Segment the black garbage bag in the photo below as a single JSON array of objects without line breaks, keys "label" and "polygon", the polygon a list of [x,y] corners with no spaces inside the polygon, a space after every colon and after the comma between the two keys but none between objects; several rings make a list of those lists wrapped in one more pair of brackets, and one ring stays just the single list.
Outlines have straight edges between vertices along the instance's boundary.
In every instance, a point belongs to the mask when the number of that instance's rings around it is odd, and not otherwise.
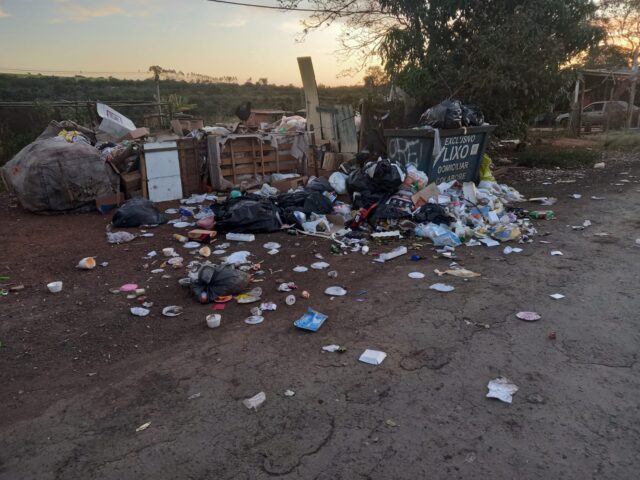
[{"label": "black garbage bag", "polygon": [[276,202],[279,207],[283,209],[287,209],[291,207],[297,207],[301,210],[304,205],[307,198],[309,197],[310,193],[306,191],[295,191],[291,193],[285,193],[277,195]]},{"label": "black garbage bag", "polygon": [[234,295],[241,293],[248,287],[250,279],[249,275],[242,271],[236,269],[230,265],[217,266],[209,265],[204,265],[199,270],[197,280],[191,282],[190,287],[192,293],[199,303],[212,303],[217,296]]},{"label": "black garbage bag", "polygon": [[331,213],[332,209],[332,203],[330,199],[321,193],[317,192],[312,192],[306,199],[304,203],[303,210],[307,215],[311,213],[322,214],[327,214]]},{"label": "black garbage bag", "polygon": [[313,179],[306,185],[305,190],[311,192],[319,192],[321,193],[325,191],[334,191],[334,189],[329,182],[327,178],[323,177],[317,177]]},{"label": "black garbage bag", "polygon": [[419,208],[413,215],[413,218],[416,223],[433,223],[438,225],[443,224],[449,225],[454,222],[454,219],[448,215],[443,207],[437,204],[427,203]]},{"label": "black garbage bag", "polygon": [[431,126],[435,128],[449,129],[462,128],[462,104],[457,100],[446,100],[428,109],[420,118],[420,124]]},{"label": "black garbage bag", "polygon": [[115,213],[112,218],[112,223],[114,227],[123,228],[130,228],[137,227],[141,225],[154,225],[166,223],[167,219],[165,215],[159,211],[152,201],[142,198],[133,198],[124,203]]},{"label": "black garbage bag", "polygon": [[374,190],[373,182],[370,176],[365,173],[362,169],[358,168],[350,172],[346,181],[347,190],[350,196],[353,196],[354,192],[370,192]]},{"label": "black garbage bag", "polygon": [[464,126],[469,127],[478,126],[482,126],[485,121],[484,114],[478,106],[472,105],[468,105],[462,104],[462,122]]},{"label": "black garbage bag", "polygon": [[382,192],[363,191],[361,192],[354,192],[353,197],[352,208],[355,209],[368,208],[375,203],[379,203],[381,204],[385,202],[389,196],[389,194]]},{"label": "black garbage bag", "polygon": [[388,219],[399,219],[408,218],[412,215],[406,211],[406,209],[394,204],[380,204],[372,213],[368,219],[370,223],[374,223],[379,220]]},{"label": "black garbage bag", "polygon": [[281,228],[282,224],[277,207],[269,199],[257,196],[245,196],[240,198],[231,199],[221,205],[220,208],[214,209],[214,214],[216,214],[216,221],[215,228],[218,232],[223,233],[233,232],[236,233],[251,233],[272,232],[277,231]]},{"label": "black garbage bag", "polygon": [[404,179],[404,172],[402,167],[398,164],[392,163],[388,160],[380,160],[379,162],[373,163],[366,167],[365,171],[372,179],[373,191],[377,192],[392,193],[396,192]]}]

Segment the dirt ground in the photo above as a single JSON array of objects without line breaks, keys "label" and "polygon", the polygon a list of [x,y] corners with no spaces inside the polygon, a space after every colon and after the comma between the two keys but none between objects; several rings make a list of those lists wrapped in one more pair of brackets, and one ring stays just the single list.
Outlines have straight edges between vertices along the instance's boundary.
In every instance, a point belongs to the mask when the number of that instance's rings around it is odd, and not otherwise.
[{"label": "dirt ground", "polygon": [[[558,220],[537,222],[541,233],[518,254],[504,255],[501,247],[462,247],[456,250],[462,265],[483,275],[476,279],[438,278],[433,271],[450,265],[426,244],[417,252],[425,258],[413,263],[408,255],[380,265],[359,254],[332,256],[327,241],[283,234],[262,235],[252,244],[235,246],[231,251],[249,248],[268,270],[285,270],[265,276],[264,299],[279,303],[277,312],[266,312],[264,324],[245,325],[250,306],[228,305],[220,329],[207,329],[204,319],[212,307],[197,304],[177,282],[181,272],[170,271],[170,280],[149,272],[159,265],[143,258],[150,250],[179,245],[170,238],[175,229],[168,225],[152,230],[155,236],[116,246],[107,245],[103,231],[110,218],[96,214],[38,217],[22,210],[4,193],[0,199],[0,273],[25,289],[0,299],[0,479],[321,479],[638,479],[640,470],[640,386],[638,309],[640,162],[630,157],[617,161],[607,158],[607,169],[582,172],[511,170],[501,178],[528,196],[555,196]],[[155,303],[148,318],[133,317],[128,311],[136,302],[108,291],[128,281],[147,287],[149,300]],[[511,405],[486,398],[488,380],[504,375],[520,387]],[[330,317],[316,334],[299,330],[292,324],[310,305]],[[274,280],[294,281],[312,295],[287,308]],[[325,271],[291,272],[293,266],[311,264],[320,252],[340,276],[331,281]],[[365,348],[381,349],[389,355],[379,367],[357,362]],[[110,265],[90,271],[76,270],[75,263],[89,254]],[[246,409],[241,400],[264,391],[267,401],[255,411]],[[348,295],[330,300],[322,291],[331,283],[346,287]],[[186,312],[175,319],[161,316],[162,306],[180,304]],[[519,310],[536,310],[543,318],[530,324],[514,317]],[[457,288],[448,294],[429,290],[428,285],[443,280]],[[271,257],[261,245],[270,240],[283,244],[281,253]],[[59,295],[46,292],[45,284],[62,279],[65,288]],[[322,352],[321,346],[334,343],[348,348],[344,354]],[[406,275],[413,270],[425,273],[427,278],[413,281]],[[570,228],[587,219],[594,224],[582,231]],[[548,297],[555,292],[567,295],[559,301]],[[564,256],[549,255],[558,248]]]}]

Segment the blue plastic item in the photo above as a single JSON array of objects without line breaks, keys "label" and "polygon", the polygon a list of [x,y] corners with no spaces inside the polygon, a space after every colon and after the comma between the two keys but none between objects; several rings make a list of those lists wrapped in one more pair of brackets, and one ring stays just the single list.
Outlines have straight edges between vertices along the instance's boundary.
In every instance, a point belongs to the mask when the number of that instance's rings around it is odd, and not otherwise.
[{"label": "blue plastic item", "polygon": [[320,328],[328,316],[308,308],[308,311],[299,319],[294,322],[294,325],[298,328],[307,330],[315,332]]}]

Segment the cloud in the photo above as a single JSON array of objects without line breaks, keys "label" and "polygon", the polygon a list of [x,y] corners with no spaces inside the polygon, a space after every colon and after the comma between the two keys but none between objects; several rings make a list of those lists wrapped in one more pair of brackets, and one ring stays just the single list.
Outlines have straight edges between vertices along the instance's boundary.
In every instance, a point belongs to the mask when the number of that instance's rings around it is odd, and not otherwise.
[{"label": "cloud", "polygon": [[215,21],[210,23],[210,25],[215,27],[222,28],[239,28],[245,26],[250,22],[245,18],[238,17],[234,17],[225,20]]},{"label": "cloud", "polygon": [[10,17],[11,15],[5,11],[1,6],[0,8],[0,18]]},{"label": "cloud", "polygon": [[51,19],[51,23],[60,23],[69,20],[79,22],[86,21],[93,18],[105,17],[109,16],[125,14],[125,10],[120,5],[110,4],[97,5],[93,7],[89,7],[68,1],[58,1],[57,12],[62,16]]}]

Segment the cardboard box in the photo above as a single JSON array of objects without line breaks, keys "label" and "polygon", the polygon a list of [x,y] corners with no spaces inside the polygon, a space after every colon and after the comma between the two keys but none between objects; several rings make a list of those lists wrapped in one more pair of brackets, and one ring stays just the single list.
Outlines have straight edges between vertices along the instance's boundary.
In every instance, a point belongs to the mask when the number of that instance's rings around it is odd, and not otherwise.
[{"label": "cardboard box", "polygon": [[144,127],[140,127],[133,130],[127,133],[122,139],[123,140],[137,140],[145,137],[150,135],[150,132],[148,128]]},{"label": "cardboard box", "polygon": [[439,191],[435,183],[431,183],[426,187],[416,193],[411,197],[416,209],[423,205],[427,203],[431,197],[438,199]]},{"label": "cardboard box", "polygon": [[101,214],[106,214],[123,203],[125,199],[123,192],[111,194],[99,197],[95,199],[96,207]]},{"label": "cardboard box", "polygon": [[132,197],[132,192],[136,191],[141,190],[141,173],[138,171],[127,173],[121,173],[120,175],[122,182],[124,191],[128,197]]},{"label": "cardboard box", "polygon": [[290,179],[272,182],[271,186],[276,188],[282,192],[286,192],[290,189],[294,189],[300,186],[305,186],[308,180],[308,176],[303,176]]}]

